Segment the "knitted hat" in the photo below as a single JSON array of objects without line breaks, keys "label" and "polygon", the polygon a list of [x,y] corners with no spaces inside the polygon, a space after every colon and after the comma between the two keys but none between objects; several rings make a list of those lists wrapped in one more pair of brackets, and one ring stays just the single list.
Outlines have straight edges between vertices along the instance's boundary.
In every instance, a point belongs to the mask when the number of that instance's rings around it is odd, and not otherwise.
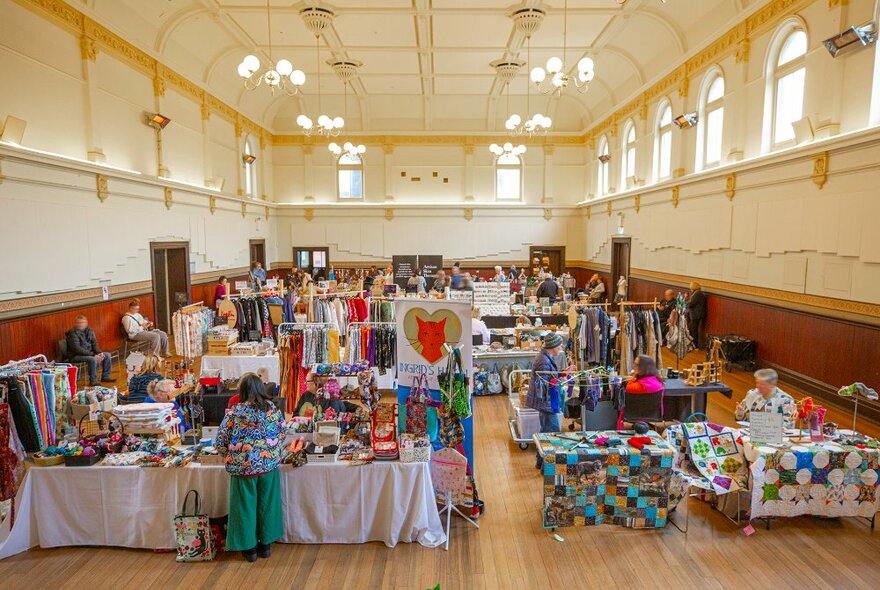
[{"label": "knitted hat", "polygon": [[563,345],[563,341],[562,337],[555,332],[550,332],[544,336],[543,341],[543,348],[549,350]]}]

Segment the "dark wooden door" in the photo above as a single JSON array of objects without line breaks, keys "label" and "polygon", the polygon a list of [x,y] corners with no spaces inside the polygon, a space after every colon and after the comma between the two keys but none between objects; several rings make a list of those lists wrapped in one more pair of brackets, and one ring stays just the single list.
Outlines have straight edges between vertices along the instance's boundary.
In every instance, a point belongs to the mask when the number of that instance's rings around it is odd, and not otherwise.
[{"label": "dark wooden door", "polygon": [[250,260],[251,268],[254,262],[260,262],[265,270],[268,266],[265,257],[265,240],[257,240],[253,239],[249,241],[250,255]]},{"label": "dark wooden door", "polygon": [[621,276],[625,277],[629,283],[630,272],[631,238],[620,238],[614,237],[612,243],[611,286],[610,284],[611,300],[612,302],[618,293],[617,284]]},{"label": "dark wooden door", "polygon": [[[530,249],[530,266],[532,269],[536,268],[543,268],[557,277],[565,271],[565,247],[559,246],[532,246]],[[537,258],[537,265],[533,262]]]},{"label": "dark wooden door", "polygon": [[189,244],[185,242],[157,242],[151,244],[152,277],[155,312],[154,322],[159,329],[170,332],[172,314],[180,308],[190,303],[191,291],[189,260]]}]

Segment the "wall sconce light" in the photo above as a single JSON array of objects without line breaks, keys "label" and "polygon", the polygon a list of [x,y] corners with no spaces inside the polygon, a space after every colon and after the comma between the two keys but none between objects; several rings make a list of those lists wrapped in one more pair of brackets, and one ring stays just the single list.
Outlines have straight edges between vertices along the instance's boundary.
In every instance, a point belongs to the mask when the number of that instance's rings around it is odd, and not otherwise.
[{"label": "wall sconce light", "polygon": [[249,165],[253,163],[256,159],[256,156],[252,154],[243,154],[242,156],[242,160],[244,164]]},{"label": "wall sconce light", "polygon": [[612,157],[608,154],[605,154],[598,156],[598,160],[602,163],[604,164],[609,162],[611,158]]},{"label": "wall sconce light", "polygon": [[877,38],[874,23],[868,23],[859,27],[852,27],[824,41],[823,44],[833,58],[846,48],[856,46],[858,42],[863,47],[875,42]]},{"label": "wall sconce light", "polygon": [[164,129],[171,121],[171,119],[165,116],[158,113],[153,113],[145,112],[144,115],[146,124],[158,130]]},{"label": "wall sconce light", "polygon": [[698,115],[695,111],[691,113],[685,114],[680,115],[674,119],[674,122],[679,129],[684,129],[694,126],[698,121]]},{"label": "wall sconce light", "polygon": [[8,115],[5,120],[2,132],[0,135],[0,141],[13,144],[20,145],[23,137],[27,122],[14,116]]}]

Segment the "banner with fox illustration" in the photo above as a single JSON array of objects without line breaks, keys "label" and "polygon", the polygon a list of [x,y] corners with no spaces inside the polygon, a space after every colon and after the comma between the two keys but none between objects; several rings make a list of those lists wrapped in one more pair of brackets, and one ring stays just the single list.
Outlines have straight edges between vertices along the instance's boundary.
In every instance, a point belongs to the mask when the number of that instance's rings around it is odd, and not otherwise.
[{"label": "banner with fox illustration", "polygon": [[[406,425],[405,409],[411,386],[418,375],[425,374],[434,399],[441,400],[437,376],[440,372],[446,370],[449,360],[448,354],[454,348],[460,348],[463,369],[468,377],[471,390],[472,365],[471,304],[442,300],[414,299],[396,299],[395,304],[395,315],[397,327],[397,364],[399,413],[401,429]],[[464,453],[473,467],[473,416],[461,420],[464,431]],[[438,438],[438,418],[435,408],[428,408],[428,433],[434,443]]]}]

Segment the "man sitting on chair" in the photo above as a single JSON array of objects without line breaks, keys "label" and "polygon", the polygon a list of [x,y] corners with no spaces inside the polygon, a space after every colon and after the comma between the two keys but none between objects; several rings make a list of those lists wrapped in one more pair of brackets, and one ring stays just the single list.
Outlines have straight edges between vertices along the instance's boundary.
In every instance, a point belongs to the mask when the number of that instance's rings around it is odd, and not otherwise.
[{"label": "man sitting on chair", "polygon": [[111,358],[109,353],[103,352],[99,348],[94,331],[88,325],[88,321],[85,315],[78,315],[75,319],[74,327],[65,333],[69,360],[75,363],[84,363],[88,366],[89,378],[89,386],[98,385],[97,372],[98,363],[101,363],[102,371],[101,382],[112,382],[111,375]]},{"label": "man sitting on chair", "polygon": [[170,353],[168,335],[164,332],[155,328],[152,323],[140,314],[140,304],[138,299],[135,299],[130,302],[128,312],[122,317],[122,325],[126,332],[129,340],[136,341],[145,341],[149,343],[151,348],[151,352],[155,355],[167,357],[171,356]]}]

